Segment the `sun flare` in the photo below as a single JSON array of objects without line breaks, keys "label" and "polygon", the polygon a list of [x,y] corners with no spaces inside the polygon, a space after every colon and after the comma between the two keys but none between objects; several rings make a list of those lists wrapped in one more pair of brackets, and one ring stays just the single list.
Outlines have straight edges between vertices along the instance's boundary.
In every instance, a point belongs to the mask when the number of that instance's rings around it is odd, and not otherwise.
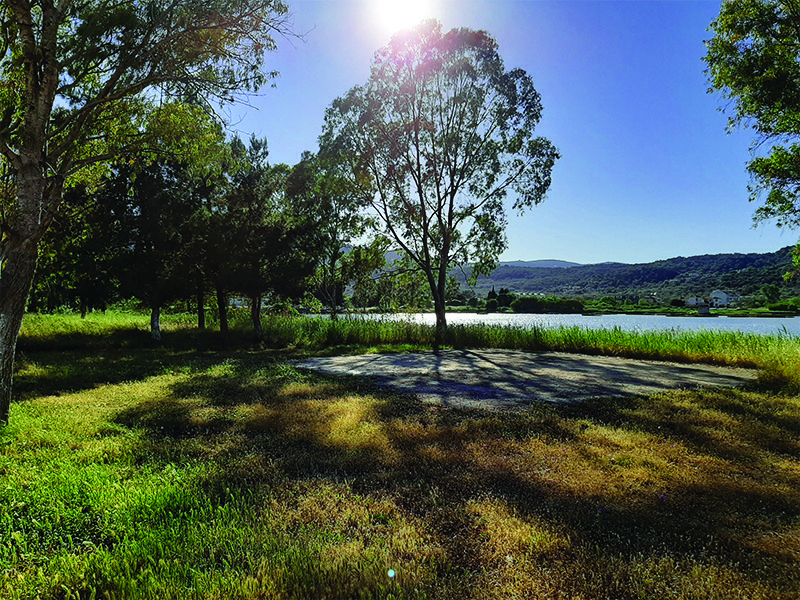
[{"label": "sun flare", "polygon": [[434,16],[434,9],[432,0],[370,0],[373,16],[376,22],[384,29],[391,32],[412,28],[423,20]]}]

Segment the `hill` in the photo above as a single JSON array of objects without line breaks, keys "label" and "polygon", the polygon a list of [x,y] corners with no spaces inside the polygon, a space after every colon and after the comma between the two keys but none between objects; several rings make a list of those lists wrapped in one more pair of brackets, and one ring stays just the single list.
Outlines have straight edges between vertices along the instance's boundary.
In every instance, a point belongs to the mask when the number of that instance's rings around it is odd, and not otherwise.
[{"label": "hill", "polygon": [[523,261],[524,260],[501,262],[501,265],[506,266],[510,266],[530,268],[568,268],[577,266],[581,266],[580,263],[576,263],[567,261],[549,259],[545,260]]},{"label": "hill", "polygon": [[[759,254],[725,254],[678,257],[644,264],[608,263],[565,267],[553,266],[527,266],[523,260],[503,264],[488,277],[480,277],[474,289],[480,297],[492,289],[506,288],[515,293],[527,295],[541,294],[561,296],[577,296],[596,297],[606,295],[630,295],[641,296],[654,294],[664,299],[691,296],[705,296],[717,289],[733,294],[745,296],[757,293],[764,284],[775,284],[781,287],[784,295],[800,295],[797,281],[785,282],[783,276],[792,267],[791,246],[773,253]],[[464,274],[453,272],[455,276],[466,286]]]}]

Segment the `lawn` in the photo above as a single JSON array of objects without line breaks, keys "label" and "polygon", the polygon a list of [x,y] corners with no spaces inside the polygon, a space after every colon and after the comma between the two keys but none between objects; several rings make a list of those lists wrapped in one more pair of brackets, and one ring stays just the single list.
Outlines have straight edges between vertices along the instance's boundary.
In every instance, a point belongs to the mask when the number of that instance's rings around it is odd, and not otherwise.
[{"label": "lawn", "polygon": [[[324,343],[286,323],[271,331],[274,348],[247,348],[242,334],[226,340],[189,331],[186,322],[177,319],[162,348],[147,345],[146,320],[79,325],[65,317],[59,325],[45,318],[26,323],[10,425],[0,433],[0,598],[565,598],[718,598],[800,598],[800,400],[779,356],[795,356],[799,341],[785,338],[753,344],[755,356],[732,359],[721,349],[716,362],[762,362],[772,373],[752,389],[664,393],[648,397],[606,399],[565,407],[539,406],[524,414],[433,409],[409,397],[387,394],[356,378],[328,378],[298,371],[286,361],[336,345],[341,352],[386,343],[401,344],[406,331],[384,341],[374,330],[362,341],[326,331]],[[415,329],[407,344],[424,344]]]}]

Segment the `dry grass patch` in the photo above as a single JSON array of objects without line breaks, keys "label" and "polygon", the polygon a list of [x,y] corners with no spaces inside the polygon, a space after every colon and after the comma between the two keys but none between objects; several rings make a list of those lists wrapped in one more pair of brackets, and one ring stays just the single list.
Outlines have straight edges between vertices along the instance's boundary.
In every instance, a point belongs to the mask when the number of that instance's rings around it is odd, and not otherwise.
[{"label": "dry grass patch", "polygon": [[476,516],[488,539],[487,548],[487,557],[489,561],[513,562],[516,556],[539,556],[570,547],[567,541],[552,531],[552,526],[535,517],[529,516],[521,516],[504,502],[495,499],[471,500],[467,505],[468,511]]},{"label": "dry grass patch", "polygon": [[[767,392],[726,390],[666,393],[646,398],[603,399],[565,407],[534,407],[525,414],[431,409],[411,398],[381,393],[359,379],[327,379],[303,374],[256,353],[196,356],[159,354],[159,373],[150,376],[151,351],[128,360],[143,377],[111,384],[92,361],[75,361],[74,378],[89,372],[98,384],[35,397],[14,405],[12,425],[0,439],[0,597],[13,599],[83,597],[170,598],[558,598],[570,599],[709,598],[800,598],[800,400]],[[65,367],[38,359],[26,377],[58,389]]]}]

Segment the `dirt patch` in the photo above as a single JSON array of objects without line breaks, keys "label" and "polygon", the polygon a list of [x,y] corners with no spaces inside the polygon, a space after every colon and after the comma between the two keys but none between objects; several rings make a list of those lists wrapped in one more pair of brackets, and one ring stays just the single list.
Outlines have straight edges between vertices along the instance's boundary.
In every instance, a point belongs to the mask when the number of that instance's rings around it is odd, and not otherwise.
[{"label": "dirt patch", "polygon": [[645,395],[667,390],[707,387],[737,387],[755,379],[757,372],[753,370],[694,364],[690,365],[609,357],[556,353],[534,353],[500,350],[447,350],[435,355],[431,352],[345,356],[311,359],[294,363],[296,367],[334,375],[364,376],[377,385],[402,393],[415,394],[424,402],[441,406],[492,409],[523,409],[533,403],[558,403],[573,402],[598,397]]}]

